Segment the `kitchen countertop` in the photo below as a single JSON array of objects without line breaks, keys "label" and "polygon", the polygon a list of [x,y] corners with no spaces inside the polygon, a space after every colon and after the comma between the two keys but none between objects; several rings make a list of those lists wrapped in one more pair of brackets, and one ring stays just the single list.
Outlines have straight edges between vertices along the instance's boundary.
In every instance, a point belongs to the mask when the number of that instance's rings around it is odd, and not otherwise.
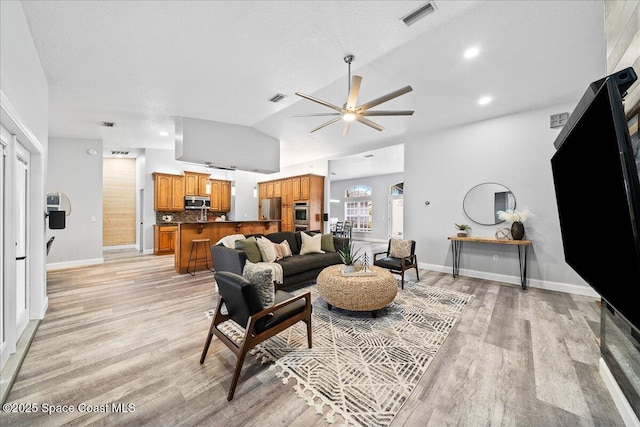
[{"label": "kitchen countertop", "polygon": [[235,220],[213,221],[215,220],[207,221],[195,221],[173,222],[168,222],[158,223],[155,225],[162,226],[176,226],[182,224],[197,224],[220,223],[235,223],[258,222],[267,222],[282,221],[280,220],[268,220],[265,219],[261,220],[245,220],[241,221],[239,220]]}]

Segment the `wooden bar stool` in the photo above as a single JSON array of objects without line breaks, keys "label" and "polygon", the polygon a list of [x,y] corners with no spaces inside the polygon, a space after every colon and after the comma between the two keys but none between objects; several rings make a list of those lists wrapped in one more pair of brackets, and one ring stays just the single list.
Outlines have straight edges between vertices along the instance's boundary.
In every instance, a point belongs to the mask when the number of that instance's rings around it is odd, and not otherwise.
[{"label": "wooden bar stool", "polygon": [[[200,246],[204,246],[205,257],[206,263],[206,268],[213,272],[213,262],[210,250],[210,239],[193,239],[192,241],[190,253],[188,262],[187,267],[187,273],[189,273],[194,277],[197,269],[198,255],[198,250]],[[194,272],[189,272],[191,264],[192,256],[194,253],[195,249],[194,268]],[[209,260],[211,260],[211,268],[209,268]]]}]

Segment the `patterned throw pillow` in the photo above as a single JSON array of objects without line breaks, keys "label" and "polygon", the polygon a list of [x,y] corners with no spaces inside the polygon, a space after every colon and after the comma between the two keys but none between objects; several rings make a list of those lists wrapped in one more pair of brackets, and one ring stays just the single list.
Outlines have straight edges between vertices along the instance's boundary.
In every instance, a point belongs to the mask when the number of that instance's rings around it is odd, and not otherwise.
[{"label": "patterned throw pillow", "polygon": [[333,235],[330,233],[325,233],[327,234],[322,234],[321,241],[321,249],[326,252],[336,252],[335,246],[334,244]]},{"label": "patterned throw pillow", "polygon": [[249,282],[255,286],[260,300],[263,307],[269,307],[274,305],[275,301],[275,287],[272,278],[272,272],[271,268],[247,261],[243,271],[243,275]]},{"label": "patterned throw pillow", "polygon": [[411,240],[391,239],[390,246],[390,252],[389,256],[395,258],[409,257],[411,254]]},{"label": "patterned throw pillow", "polygon": [[285,240],[279,244],[274,243],[273,245],[275,250],[276,250],[277,256],[276,260],[277,259],[281,259],[292,256],[292,252],[290,248],[290,246],[287,240]]},{"label": "patterned throw pillow", "polygon": [[322,234],[318,234],[311,236],[303,231],[301,234],[302,242],[302,246],[300,251],[300,255],[315,253],[325,253],[321,248]]},{"label": "patterned throw pillow", "polygon": [[244,251],[247,255],[248,261],[255,263],[262,261],[261,254],[254,236],[249,238],[235,241],[235,248]]},{"label": "patterned throw pillow", "polygon": [[277,258],[277,253],[273,243],[268,239],[264,237],[261,237],[257,239],[258,246],[262,257],[262,261],[267,262],[274,262]]}]

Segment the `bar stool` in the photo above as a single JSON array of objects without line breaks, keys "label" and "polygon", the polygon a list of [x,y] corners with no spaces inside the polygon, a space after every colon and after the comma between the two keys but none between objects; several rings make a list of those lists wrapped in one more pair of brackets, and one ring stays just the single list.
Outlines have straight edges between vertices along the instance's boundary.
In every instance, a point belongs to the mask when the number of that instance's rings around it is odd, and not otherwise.
[{"label": "bar stool", "polygon": [[[204,246],[205,256],[207,269],[214,272],[213,268],[213,262],[210,250],[210,239],[193,239],[192,241],[190,253],[188,262],[187,267],[187,272],[193,276],[195,276],[196,271],[197,267],[198,257],[198,249],[200,246]],[[194,270],[193,273],[189,271],[191,264],[192,256],[195,249]],[[209,267],[209,262],[210,258],[212,266],[210,269]]]}]

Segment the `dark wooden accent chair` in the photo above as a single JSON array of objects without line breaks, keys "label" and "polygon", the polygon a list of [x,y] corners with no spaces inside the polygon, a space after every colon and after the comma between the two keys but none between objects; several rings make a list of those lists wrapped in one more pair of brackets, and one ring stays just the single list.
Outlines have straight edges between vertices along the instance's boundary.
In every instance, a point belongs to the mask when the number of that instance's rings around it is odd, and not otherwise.
[{"label": "dark wooden accent chair", "polygon": [[[199,364],[203,364],[214,334],[237,355],[237,362],[227,397],[228,401],[232,400],[246,354],[256,345],[281,332],[299,321],[305,322],[307,327],[308,348],[312,347],[311,315],[312,311],[311,297],[309,292],[299,296],[294,296],[284,291],[276,290],[275,303],[272,307],[263,307],[260,301],[255,286],[242,276],[231,272],[217,272],[214,276],[218,286],[220,296],[214,317],[211,324]],[[218,329],[218,325],[231,319],[244,328],[245,334],[239,346]],[[227,316],[220,312],[223,302],[228,310]]]},{"label": "dark wooden accent chair", "polygon": [[409,256],[403,257],[392,257],[391,254],[391,240],[390,238],[386,252],[375,253],[373,262],[375,267],[376,266],[387,269],[392,273],[401,275],[401,288],[404,289],[404,274],[407,269],[415,268],[416,272],[417,280],[421,280],[419,278],[417,257],[415,254],[415,241],[411,240],[410,252]]}]

